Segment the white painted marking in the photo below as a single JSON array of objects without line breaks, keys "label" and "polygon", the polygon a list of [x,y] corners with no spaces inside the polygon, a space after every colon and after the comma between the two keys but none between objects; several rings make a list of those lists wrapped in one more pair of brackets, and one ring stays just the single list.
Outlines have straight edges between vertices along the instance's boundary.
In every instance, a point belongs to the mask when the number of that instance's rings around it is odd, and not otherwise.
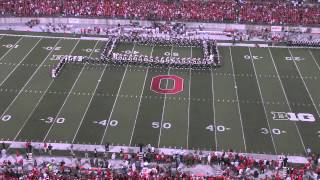
[{"label": "white painted marking", "polygon": [[[71,88],[69,92],[58,112],[54,118],[55,118],[53,122],[50,126],[50,127],[45,136],[43,139],[43,141],[44,143],[51,130],[56,123],[56,122],[60,115],[62,110],[63,109],[71,94],[81,75],[83,71],[88,63],[86,61],[85,64],[82,68],[76,79]],[[93,49],[95,49],[99,41],[97,41]],[[91,54],[95,51],[92,51],[89,56],[90,57],[93,55]]]},{"label": "white painted marking", "polygon": [[[1,62],[5,56],[13,49],[15,48],[10,48],[0,59]],[[22,36],[13,46],[16,46],[23,38]]]},{"label": "white painted marking", "polygon": [[11,36],[18,37],[16,36],[21,37],[29,37],[42,38],[46,38],[61,39],[71,39],[80,40],[80,38],[63,37],[46,36],[42,36],[30,35],[23,35],[9,34],[0,34],[1,35],[7,36]]},{"label": "white painted marking", "polygon": [[[213,119],[213,123],[214,129],[218,128],[216,126],[216,114],[215,105],[215,101],[214,86],[213,72],[212,69],[210,69],[211,73],[211,78],[212,82],[211,80],[212,95],[213,111],[214,114]],[[219,149],[218,148],[218,141],[217,136],[217,132],[216,130],[214,131],[215,135],[215,150]]]},{"label": "white painted marking", "polygon": [[[254,61],[255,60],[250,61],[252,62],[253,67],[256,78],[257,84],[258,84],[258,88],[261,100],[263,101],[261,102],[264,102],[264,98],[263,98],[260,85],[257,75],[255,66]],[[271,128],[267,113],[266,108],[264,103],[262,103],[264,111],[264,112],[267,122],[270,133],[271,131]],[[277,150],[274,140],[273,134],[271,133],[270,134],[273,146],[276,154],[278,154],[277,151]],[[250,47],[249,48],[248,47],[251,58],[253,58],[252,53]]]},{"label": "white painted marking", "polygon": [[[116,97],[114,102],[110,113],[109,116],[106,128],[105,128],[102,138],[100,142],[100,144],[102,144],[106,134],[108,128],[110,123],[113,112],[119,96],[120,91],[122,87],[123,81],[126,75],[127,69],[128,69],[128,65],[127,63],[125,70],[125,71],[121,80],[119,89],[118,89]],[[133,54],[134,49],[136,45],[136,44],[135,42],[131,51]]]},{"label": "white painted marking", "polygon": [[[269,53],[277,75],[279,81],[283,92],[288,106],[291,113],[292,111],[292,109],[288,100],[287,95],[284,89],[283,84],[278,71],[276,66],[275,63],[273,56],[271,52],[270,48],[268,48]],[[302,144],[304,150],[306,153],[306,148],[303,141],[300,131],[295,121],[294,124],[297,130],[300,140],[300,141]]]},{"label": "white painted marking", "polygon": [[37,41],[37,42],[30,50],[23,58],[14,68],[6,77],[1,83],[0,86],[4,85],[3,84],[11,75],[19,66],[28,56],[34,49],[39,43],[42,39],[42,38]]},{"label": "white painted marking", "polygon": [[[25,89],[26,87],[37,73],[41,67],[49,58],[48,58],[52,53],[54,51],[50,51],[46,57],[41,63],[38,67],[33,73],[26,83],[25,84],[19,91],[19,92],[12,101],[7,107],[0,117],[4,116],[3,115],[7,113],[7,112],[11,107],[20,95]],[[60,40],[60,38],[56,43],[54,47],[55,47],[59,44]],[[37,93],[37,91],[34,92]]]},{"label": "white painted marking", "polygon": [[[42,95],[33,109],[29,114],[25,121],[24,122],[20,129],[16,135],[13,140],[14,141],[16,140],[20,133],[27,123],[31,117],[34,112],[37,108],[45,95],[51,86],[54,81],[54,79],[52,79],[48,86]],[[80,41],[79,39],[73,48],[70,52],[69,55],[71,55],[77,46]]]},{"label": "white painted marking", "polygon": [[[95,95],[101,81],[98,81],[90,99],[85,111],[82,117],[78,127],[74,136],[72,140],[72,145],[74,142],[76,137],[83,122],[86,114],[87,114],[89,108]],[[104,68],[99,78],[100,80],[104,74],[106,69],[108,65],[109,64],[105,64],[104,67]]]},{"label": "white painted marking", "polygon": [[[305,80],[304,80],[300,70],[296,62],[294,61],[293,61],[295,66],[296,66],[297,69],[300,77],[301,78],[304,85],[310,98],[315,109],[319,118],[320,114],[318,110],[319,109],[317,109],[312,96],[311,95],[311,94],[306,84]],[[288,48],[290,54],[293,59],[293,56],[290,49]]]},{"label": "white painted marking", "polygon": [[[134,124],[131,135],[129,143],[129,146],[132,146],[132,141],[135,130],[137,120],[140,108],[141,102],[143,97],[143,93],[145,88],[145,85],[148,73],[149,67],[147,67],[147,68],[144,80],[143,86],[141,91],[138,105],[135,118]],[[151,52],[151,56],[150,54],[151,57],[153,52],[154,47],[153,45]],[[134,96],[137,98],[138,98],[138,96]]]},{"label": "white painted marking", "polygon": [[[235,91],[237,99],[238,108],[238,112],[240,120],[241,127],[242,131],[242,135],[244,143],[245,152],[247,152],[246,142],[244,134],[244,130],[243,125],[241,113],[239,100],[238,95],[237,88]],[[237,83],[236,83],[234,71],[233,60],[231,49],[229,46],[229,50],[230,56],[233,75],[233,78],[235,87],[237,87]]]},{"label": "white painted marking", "polygon": [[191,88],[191,80],[192,82],[191,75],[191,68],[189,68],[189,80],[188,95],[188,114],[187,118],[188,116],[187,121],[188,119],[187,126],[187,149],[189,149],[189,139],[190,123],[190,104]]},{"label": "white painted marking", "polygon": [[[166,102],[166,98],[167,94],[165,94],[164,99],[163,107],[162,108],[162,112],[160,126],[160,130],[158,140],[158,148],[160,148],[160,143],[163,126],[164,116]],[[171,53],[170,58],[172,57],[173,47],[172,45],[171,47]],[[170,73],[170,67],[169,65],[168,74],[169,75]],[[168,86],[168,80],[166,83],[166,90]]]}]

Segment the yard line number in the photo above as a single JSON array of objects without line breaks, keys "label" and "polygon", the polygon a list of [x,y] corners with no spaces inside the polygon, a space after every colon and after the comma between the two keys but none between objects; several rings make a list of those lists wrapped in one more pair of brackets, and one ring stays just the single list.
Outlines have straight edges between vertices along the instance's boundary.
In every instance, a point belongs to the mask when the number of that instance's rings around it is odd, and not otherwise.
[{"label": "yard line number", "polygon": [[2,115],[1,120],[5,122],[11,120],[12,116],[8,114],[3,116]]},{"label": "yard line number", "polygon": [[48,47],[44,47],[42,48],[48,51],[53,51],[51,50],[58,51],[59,51],[63,48],[58,46],[57,47],[47,46]]},{"label": "yard line number", "polygon": [[[170,129],[171,127],[171,123],[167,122],[165,122],[162,124],[162,128],[166,129]],[[152,122],[152,128],[156,128],[154,129],[159,128],[161,127],[161,123],[159,122]]]},{"label": "yard line number", "polygon": [[285,57],[285,60],[288,61],[301,61],[305,59],[302,57]]},{"label": "yard line number", "polygon": [[[99,121],[93,121],[94,124],[97,124],[103,126],[107,126],[108,124],[108,120],[103,120]],[[111,120],[110,119],[109,124],[111,127],[115,127],[118,126],[119,122],[116,120]]]},{"label": "yard line number", "polygon": [[275,128],[271,129],[271,131],[267,128],[261,128],[260,131],[261,134],[265,134],[266,135],[271,133],[277,135],[285,134],[286,132],[286,131],[278,129],[279,128]]},{"label": "yard line number", "polygon": [[48,116],[50,117],[40,119],[40,121],[42,121],[48,124],[54,123],[63,124],[65,122],[65,118],[61,117],[55,119],[54,117]]},{"label": "yard line number", "polygon": [[15,49],[19,47],[18,43],[17,45],[11,44],[7,44],[5,45],[1,45],[4,47],[10,49],[10,48],[14,48]]},{"label": "yard line number", "polygon": [[222,125],[215,126],[217,127],[215,128],[214,125],[210,124],[211,125],[208,125],[205,129],[211,132],[214,132],[216,128],[216,130],[219,132],[224,132],[231,129],[231,128],[226,127]]},{"label": "yard line number", "polygon": [[179,55],[179,53],[177,52],[172,52],[172,55],[171,52],[164,52],[164,56],[169,56],[178,57]]},{"label": "yard line number", "polygon": [[137,55],[141,52],[138,51],[126,50],[125,50],[126,51],[121,51],[124,53],[130,55],[128,54]]},{"label": "yard line number", "polygon": [[244,59],[247,60],[257,60],[262,59],[264,58],[260,56],[256,56],[244,55]]},{"label": "yard line number", "polygon": [[94,49],[88,48],[86,49],[82,49],[82,51],[89,53],[93,52],[98,53],[100,52],[100,49]]}]

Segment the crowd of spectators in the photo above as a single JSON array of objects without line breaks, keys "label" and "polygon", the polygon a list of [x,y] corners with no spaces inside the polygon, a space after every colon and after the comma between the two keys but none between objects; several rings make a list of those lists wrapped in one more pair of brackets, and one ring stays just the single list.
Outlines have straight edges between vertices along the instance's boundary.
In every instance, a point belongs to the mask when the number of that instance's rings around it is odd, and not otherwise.
[{"label": "crowd of spectators", "polygon": [[67,0],[69,1],[61,0],[16,0],[2,0],[0,3],[0,11],[2,15],[26,16],[104,16],[104,0]]},{"label": "crowd of spectators", "polygon": [[319,7],[315,5],[313,6],[307,5],[309,6],[298,6],[291,3],[283,2],[276,1],[276,2],[270,1],[272,2],[266,2],[260,3],[254,2],[250,2],[241,7],[240,14],[239,12],[241,22],[258,22],[262,23],[283,24],[302,24],[306,25],[315,24],[313,25],[319,24],[320,20],[319,21],[320,14]]},{"label": "crowd of spectators", "polygon": [[194,0],[189,1],[139,0],[122,0],[118,1],[104,0],[70,0],[66,1],[62,0],[2,0],[0,3],[0,15],[27,16],[80,16],[118,18],[148,20],[176,20],[193,21],[216,22],[232,22],[274,24],[292,24],[315,25],[320,24],[320,9],[318,3],[307,3],[303,5],[294,3],[287,1],[276,0],[268,1],[248,1],[241,3],[242,1],[229,0],[225,1],[221,0],[212,0],[208,1]]},{"label": "crowd of spectators", "polygon": [[[319,155],[309,154],[308,162],[304,164],[296,165],[289,164],[287,156],[281,156],[276,160],[260,159],[254,158],[244,154],[236,153],[231,150],[227,152],[220,152],[202,153],[201,151],[191,152],[185,152],[179,151],[169,155],[159,151],[149,145],[142,149],[140,146],[140,152],[127,152],[122,149],[118,152],[109,152],[109,146],[106,147],[104,152],[99,152],[95,149],[91,152],[79,152],[74,149],[72,145],[69,150],[73,160],[71,164],[67,164],[65,161],[54,157],[51,151],[52,147],[48,152],[48,146],[46,143],[43,148],[44,152],[43,156],[50,156],[50,158],[39,162],[35,159],[29,157],[25,157],[19,152],[23,149],[16,150],[15,158],[7,158],[6,145],[2,145],[2,156],[0,159],[0,179],[13,179],[11,178],[22,179],[160,179],[252,179],[256,178],[268,180],[292,179],[299,180],[320,177],[320,169],[318,165],[318,161]],[[183,168],[193,167],[197,165],[210,166],[219,167],[219,173],[213,176],[209,176],[205,174],[193,174],[192,172],[184,171]],[[25,149],[26,152],[35,151],[27,142]]]}]

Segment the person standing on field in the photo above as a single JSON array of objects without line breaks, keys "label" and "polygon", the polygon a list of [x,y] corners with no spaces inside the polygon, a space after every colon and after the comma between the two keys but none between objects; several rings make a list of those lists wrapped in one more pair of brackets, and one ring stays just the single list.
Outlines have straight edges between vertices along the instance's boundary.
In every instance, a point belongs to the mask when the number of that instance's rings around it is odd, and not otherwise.
[{"label": "person standing on field", "polygon": [[52,155],[52,152],[53,146],[50,144],[49,143],[48,150],[49,155]]}]

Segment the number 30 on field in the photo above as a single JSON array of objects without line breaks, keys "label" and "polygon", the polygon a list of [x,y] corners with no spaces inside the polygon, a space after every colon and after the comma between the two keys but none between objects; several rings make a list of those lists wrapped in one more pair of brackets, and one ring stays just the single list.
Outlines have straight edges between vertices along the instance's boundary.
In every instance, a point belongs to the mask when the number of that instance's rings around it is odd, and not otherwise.
[{"label": "number 30 on field", "polygon": [[259,131],[263,134],[269,134],[271,132],[271,133],[276,135],[280,135],[284,133],[286,133],[286,131],[283,131],[279,129],[275,128],[271,129],[271,131],[269,131],[269,129],[265,128],[261,128],[260,130],[262,131]]}]

